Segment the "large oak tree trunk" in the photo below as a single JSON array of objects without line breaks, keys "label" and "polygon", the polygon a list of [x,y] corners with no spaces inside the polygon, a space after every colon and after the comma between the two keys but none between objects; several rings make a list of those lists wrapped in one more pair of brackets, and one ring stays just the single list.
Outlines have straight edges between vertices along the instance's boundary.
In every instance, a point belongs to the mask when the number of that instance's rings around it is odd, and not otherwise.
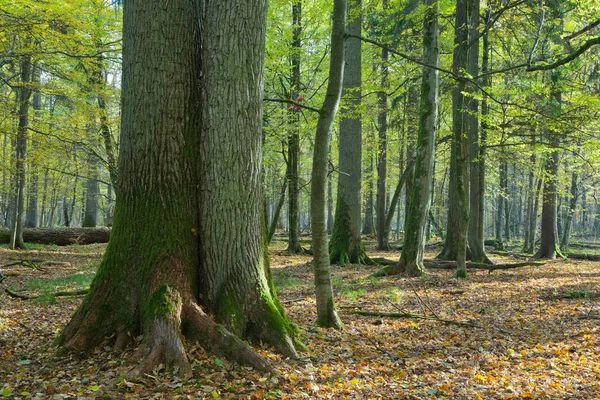
[{"label": "large oak tree trunk", "polygon": [[227,0],[207,4],[204,29],[203,48],[207,56],[203,57],[202,132],[200,139],[201,181],[200,195],[201,301],[208,311],[235,333],[242,336],[250,335],[269,343],[288,356],[297,356],[293,341],[294,331],[280,305],[271,283],[269,266],[264,241],[265,235],[262,214],[262,185],[260,180],[262,139],[263,64],[267,0]]},{"label": "large oak tree trunk", "polygon": [[[135,335],[144,334],[144,339],[134,358],[141,361],[133,373],[145,373],[160,363],[173,365],[183,372],[189,372],[190,368],[181,339],[182,334],[210,350],[235,361],[266,371],[273,371],[272,367],[236,336],[207,316],[200,306],[215,313],[214,317],[239,334],[252,334],[285,350],[287,355],[294,352],[290,339],[292,329],[273,291],[265,252],[262,220],[260,179],[262,56],[266,1],[228,0],[207,6],[204,27],[206,56],[200,81],[200,12],[197,2],[190,0],[171,0],[167,7],[157,7],[142,0],[129,0],[124,6],[122,117],[118,193],[112,237],[88,295],[57,341],[65,350],[90,351],[114,334],[115,349],[122,349]],[[200,142],[198,126],[203,128]]]}]

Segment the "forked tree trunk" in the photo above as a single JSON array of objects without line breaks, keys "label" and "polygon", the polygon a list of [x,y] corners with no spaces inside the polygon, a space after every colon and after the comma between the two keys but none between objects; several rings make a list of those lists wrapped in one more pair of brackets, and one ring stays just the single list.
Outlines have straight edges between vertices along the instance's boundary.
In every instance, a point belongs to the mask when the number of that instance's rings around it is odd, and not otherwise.
[{"label": "forked tree trunk", "polygon": [[[333,232],[331,236],[331,262],[343,264],[354,263],[364,264],[370,262],[361,240],[361,218],[362,152],[362,126],[360,109],[361,97],[361,40],[354,38],[346,38],[346,56],[343,80],[343,86],[349,101],[348,108],[344,113],[339,126],[339,160],[338,193],[335,214]],[[361,32],[362,12],[362,0],[354,0],[349,3],[349,15],[347,33],[360,36]]]},{"label": "forked tree trunk", "polygon": [[325,99],[320,111],[315,136],[311,185],[311,221],[314,276],[317,307],[317,322],[319,326],[341,329],[342,325],[335,308],[331,279],[330,259],[325,215],[326,201],[326,187],[329,153],[332,128],[338,108],[342,89],[342,81],[344,73],[344,33],[346,22],[346,16],[347,0],[334,0],[331,42],[331,52],[329,70],[329,77]]},{"label": "forked tree trunk", "polygon": [[[123,72],[123,104],[117,204],[111,240],[88,295],[58,340],[64,349],[90,351],[113,335],[115,349],[120,350],[137,335],[144,333],[144,339],[133,358],[141,360],[134,374],[146,373],[160,363],[176,366],[180,372],[191,372],[181,339],[182,333],[206,348],[230,359],[266,371],[274,371],[270,364],[234,335],[206,315],[199,305],[214,313],[215,319],[241,335],[251,335],[275,345],[289,355],[293,354],[292,329],[273,291],[265,252],[262,220],[260,179],[262,56],[266,8],[266,1],[223,1],[206,7],[204,50],[212,57],[202,57],[198,54],[200,9],[192,0],[171,0],[168,7],[155,7],[142,0],[129,0],[124,7]],[[200,58],[204,59],[201,86],[200,81]],[[199,125],[204,129],[199,149]],[[202,182],[198,201],[198,182]],[[198,170],[205,179],[199,181]],[[201,103],[200,85],[204,96]]]}]

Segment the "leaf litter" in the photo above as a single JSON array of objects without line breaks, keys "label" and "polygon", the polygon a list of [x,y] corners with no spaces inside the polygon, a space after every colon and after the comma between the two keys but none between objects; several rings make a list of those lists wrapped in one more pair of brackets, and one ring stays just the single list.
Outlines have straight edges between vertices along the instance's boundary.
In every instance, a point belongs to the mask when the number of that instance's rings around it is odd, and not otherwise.
[{"label": "leaf litter", "polygon": [[[28,253],[0,249],[0,263],[6,264],[15,259],[30,257],[71,263],[37,270],[21,265],[7,267],[0,297],[0,398],[81,399],[261,399],[417,399],[432,398],[507,399],[600,398],[599,324],[600,320],[600,268],[597,262],[568,260],[553,261],[548,264],[487,273],[470,271],[469,280],[456,280],[450,270],[429,270],[426,278],[370,277],[379,267],[362,265],[332,266],[337,305],[346,328],[342,332],[314,326],[316,315],[310,256],[284,254],[282,242],[276,242],[272,249],[273,277],[279,296],[291,319],[301,330],[302,339],[309,349],[299,360],[284,359],[263,343],[251,343],[280,370],[277,376],[264,375],[213,356],[194,343],[185,343],[194,373],[192,377],[178,378],[162,366],[138,381],[128,381],[125,377],[131,366],[128,361],[129,352],[117,355],[108,346],[83,359],[55,357],[53,340],[81,302],[82,297],[19,299],[6,295],[5,288],[40,296],[49,286],[56,290],[78,289],[85,280],[68,278],[78,274],[89,275],[101,260],[104,245],[41,247]],[[424,315],[465,324],[446,323],[435,319],[395,318],[355,315],[356,310]],[[398,259],[398,252],[378,253],[372,250],[374,256]],[[495,262],[508,262],[507,257],[494,257]]]}]

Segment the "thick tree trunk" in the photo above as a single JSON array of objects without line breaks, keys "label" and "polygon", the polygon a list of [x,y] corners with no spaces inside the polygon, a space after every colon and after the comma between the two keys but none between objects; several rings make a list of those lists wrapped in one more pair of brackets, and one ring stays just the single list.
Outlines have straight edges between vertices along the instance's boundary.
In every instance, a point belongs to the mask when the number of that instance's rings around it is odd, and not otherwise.
[{"label": "thick tree trunk", "polygon": [[340,101],[344,71],[344,33],[346,22],[347,0],[334,0],[329,75],[325,100],[320,111],[315,136],[311,184],[311,220],[313,261],[315,288],[317,307],[317,325],[325,327],[332,327],[340,330],[343,326],[336,312],[331,280],[330,261],[325,215],[326,201],[326,185],[328,165],[328,152],[330,148],[331,132]]},{"label": "thick tree trunk", "polygon": [[239,334],[250,334],[286,350],[286,354],[294,353],[291,340],[286,340],[292,329],[273,291],[265,252],[260,183],[262,55],[266,8],[266,1],[222,1],[206,7],[204,50],[209,57],[200,56],[199,4],[190,0],[171,0],[168,7],[155,7],[146,1],[130,0],[124,5],[122,120],[117,203],[112,237],[88,295],[58,340],[64,349],[88,351],[114,336],[114,349],[121,349],[137,335],[144,333],[144,338],[133,358],[141,361],[133,372],[141,375],[161,363],[178,367],[180,372],[191,372],[181,339],[182,333],[206,348],[230,359],[266,371],[274,371],[268,362],[251,350],[249,346],[207,316],[199,306],[199,301],[221,321]]},{"label": "thick tree trunk", "polygon": [[207,4],[204,30],[202,67],[202,132],[200,138],[200,211],[200,241],[202,278],[200,288],[202,303],[215,317],[216,321],[222,323],[239,336],[251,336],[271,344],[287,356],[296,357],[295,330],[289,322],[278,300],[272,285],[264,240],[265,236],[262,214],[262,185],[260,179],[262,147],[263,62],[267,4],[267,0],[226,0]]},{"label": "thick tree trunk", "polygon": [[[435,152],[435,132],[436,134],[439,94],[439,74],[436,69],[424,67],[422,80],[419,125],[414,173],[415,178],[410,193],[409,211],[406,217],[404,242],[399,264],[394,268],[394,272],[401,272],[410,276],[420,276],[424,273],[423,258],[425,239],[425,229],[427,224],[431,195],[431,185]],[[438,67],[440,51],[439,44],[439,25],[438,21],[439,7],[439,0],[425,0],[426,13],[424,19],[423,48],[424,54],[423,59],[426,65]]]},{"label": "thick tree trunk", "polygon": [[16,181],[14,197],[15,213],[12,223],[11,234],[11,239],[9,245],[9,249],[26,249],[23,239],[23,221],[24,215],[26,168],[27,144],[29,117],[29,106],[31,94],[31,89],[29,85],[31,81],[32,71],[32,67],[30,57],[24,57],[21,61],[20,66],[21,85],[18,90],[19,99],[18,124],[18,128],[16,142],[16,160],[15,165]]},{"label": "thick tree trunk", "polygon": [[[288,251],[294,253],[298,253],[302,251],[299,239],[300,234],[299,227],[299,174],[300,152],[299,113],[292,107],[290,117],[290,133],[288,139],[288,218],[289,225],[288,234]],[[292,66],[291,87],[290,94],[291,99],[297,101],[300,95],[300,65],[302,24],[301,13],[301,1],[295,1],[292,6],[292,11],[294,28],[293,37],[291,62]]]},{"label": "thick tree trunk", "polygon": [[[361,213],[362,157],[362,126],[360,109],[361,99],[361,40],[349,37],[346,41],[346,56],[343,80],[344,95],[348,98],[348,108],[343,113],[339,128],[339,161],[338,192],[333,231],[331,238],[331,262],[343,264],[354,263],[364,264],[370,261],[365,252],[361,239]],[[361,0],[354,0],[349,5],[350,15],[347,29],[347,33],[355,35],[361,35],[362,9]]]}]

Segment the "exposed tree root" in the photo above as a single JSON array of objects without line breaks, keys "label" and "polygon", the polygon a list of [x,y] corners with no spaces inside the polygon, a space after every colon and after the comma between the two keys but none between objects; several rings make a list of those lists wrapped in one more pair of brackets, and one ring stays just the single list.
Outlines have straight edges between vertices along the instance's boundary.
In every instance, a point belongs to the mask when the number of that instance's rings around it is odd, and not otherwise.
[{"label": "exposed tree root", "polygon": [[68,267],[71,267],[71,263],[58,261],[38,259],[17,259],[19,260],[14,260],[2,266],[3,268],[18,265],[22,265],[37,270],[41,270],[43,265],[56,265]]}]

